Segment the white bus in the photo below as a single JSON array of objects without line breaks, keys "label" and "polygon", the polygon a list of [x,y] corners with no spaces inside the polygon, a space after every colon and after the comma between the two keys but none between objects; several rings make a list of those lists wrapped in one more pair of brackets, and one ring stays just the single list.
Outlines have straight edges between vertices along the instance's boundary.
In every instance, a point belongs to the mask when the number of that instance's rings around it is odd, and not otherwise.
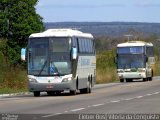
[{"label": "white bus", "polygon": [[[96,75],[96,64],[95,45],[94,40],[92,35],[88,33],[84,33],[80,31],[71,29],[49,29],[41,33],[36,33],[29,36],[27,51],[27,55],[28,73],[28,81],[29,91],[33,92],[35,96],[40,96],[40,92],[46,92],[50,95],[59,94],[64,91],[69,91],[73,95],[75,95],[78,89],[82,93],[91,93],[91,89],[94,85],[96,80],[95,81]],[[21,59],[25,60],[24,49],[21,50],[22,56],[21,54]]]},{"label": "white bus", "polygon": [[117,45],[117,61],[116,59],[117,67],[117,71],[120,81],[120,82],[124,82],[125,79],[127,81],[125,82],[130,82],[134,79],[143,79],[143,81],[152,80],[153,74],[153,67],[155,60],[154,58],[153,45],[152,43],[148,43],[141,41],[128,41],[130,42],[122,43]]}]

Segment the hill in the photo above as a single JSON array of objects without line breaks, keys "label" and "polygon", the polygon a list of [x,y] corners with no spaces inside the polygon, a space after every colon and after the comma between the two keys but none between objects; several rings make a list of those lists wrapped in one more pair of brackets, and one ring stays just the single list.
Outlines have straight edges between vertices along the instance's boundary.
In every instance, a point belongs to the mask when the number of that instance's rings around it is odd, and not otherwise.
[{"label": "hill", "polygon": [[131,34],[141,36],[149,36],[154,34],[159,35],[160,33],[160,23],[147,23],[129,22],[54,22],[50,23],[45,23],[45,27],[46,29],[53,28],[70,28],[79,29],[84,32],[88,32],[93,34],[95,36],[100,36],[117,37],[121,37],[126,34]]}]

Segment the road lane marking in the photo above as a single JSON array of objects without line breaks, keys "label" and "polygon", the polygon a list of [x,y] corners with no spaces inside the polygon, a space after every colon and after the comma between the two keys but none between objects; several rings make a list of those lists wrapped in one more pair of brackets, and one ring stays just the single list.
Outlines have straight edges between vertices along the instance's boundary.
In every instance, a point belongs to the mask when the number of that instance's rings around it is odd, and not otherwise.
[{"label": "road lane marking", "polygon": [[41,116],[45,118],[54,116],[62,114],[63,113],[54,113],[56,114],[51,114],[43,116]]},{"label": "road lane marking", "polygon": [[105,104],[97,104],[95,105],[91,105],[94,107],[101,106]]},{"label": "road lane marking", "polygon": [[127,98],[123,100],[127,100],[127,101],[135,99],[136,98]]},{"label": "road lane marking", "polygon": [[147,96],[151,96],[153,94],[147,94]]},{"label": "road lane marking", "polygon": [[80,108],[71,110],[72,112],[81,111],[79,110],[84,110],[86,108]]},{"label": "road lane marking", "polygon": [[142,98],[145,96],[138,96],[135,98],[139,98],[137,99]]},{"label": "road lane marking", "polygon": [[[89,106],[86,107],[88,108],[101,106],[104,105],[111,103],[116,103],[127,100],[127,101],[135,99],[139,98],[137,99],[142,98],[148,96],[157,95],[155,94],[160,94],[160,92],[155,92],[151,94],[142,95],[144,96],[139,96],[131,98],[128,98],[119,100],[115,100],[105,103],[97,104]],[[53,114],[42,116],[43,117],[47,117],[45,118],[49,117],[52,117],[53,116],[62,114],[70,112],[74,112],[86,109],[86,108],[78,108],[76,109],[71,110],[67,111],[62,112],[64,113],[59,113]]]},{"label": "road lane marking", "polygon": [[159,92],[155,92],[155,93],[152,94],[154,95],[159,94]]},{"label": "road lane marking", "polygon": [[121,101],[119,100],[114,100],[116,101],[111,101],[111,103],[116,103]]}]

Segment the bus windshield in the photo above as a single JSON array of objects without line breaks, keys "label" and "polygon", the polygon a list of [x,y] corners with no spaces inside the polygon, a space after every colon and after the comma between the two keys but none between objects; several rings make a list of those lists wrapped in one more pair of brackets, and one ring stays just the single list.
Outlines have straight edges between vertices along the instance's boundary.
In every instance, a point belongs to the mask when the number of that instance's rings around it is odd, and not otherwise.
[{"label": "bus windshield", "polygon": [[118,62],[117,60],[118,64],[118,69],[123,69],[138,68],[144,68],[145,66],[145,56],[142,54],[137,54],[139,55],[135,54],[127,54],[129,55],[125,54],[127,55],[118,55]]},{"label": "bus windshield", "polygon": [[117,51],[119,55],[120,54],[140,54],[144,53],[144,47],[142,46],[132,46],[130,47],[119,47]]},{"label": "bus windshield", "polygon": [[71,70],[70,51],[70,39],[68,38],[61,38],[54,37],[50,38],[31,38],[29,39],[28,52],[28,71],[29,75],[46,76],[67,75],[66,74],[71,74]]}]

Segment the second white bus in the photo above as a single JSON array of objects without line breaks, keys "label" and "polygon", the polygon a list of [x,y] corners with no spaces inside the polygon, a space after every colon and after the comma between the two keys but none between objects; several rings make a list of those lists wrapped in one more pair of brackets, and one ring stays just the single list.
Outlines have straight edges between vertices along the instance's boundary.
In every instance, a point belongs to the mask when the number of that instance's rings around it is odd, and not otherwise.
[{"label": "second white bus", "polygon": [[124,82],[125,79],[127,81],[125,82],[130,82],[134,79],[143,79],[143,81],[152,80],[153,74],[153,73],[154,57],[153,45],[154,44],[141,41],[128,41],[130,42],[122,43],[117,45],[117,71],[120,81],[120,82]]}]

